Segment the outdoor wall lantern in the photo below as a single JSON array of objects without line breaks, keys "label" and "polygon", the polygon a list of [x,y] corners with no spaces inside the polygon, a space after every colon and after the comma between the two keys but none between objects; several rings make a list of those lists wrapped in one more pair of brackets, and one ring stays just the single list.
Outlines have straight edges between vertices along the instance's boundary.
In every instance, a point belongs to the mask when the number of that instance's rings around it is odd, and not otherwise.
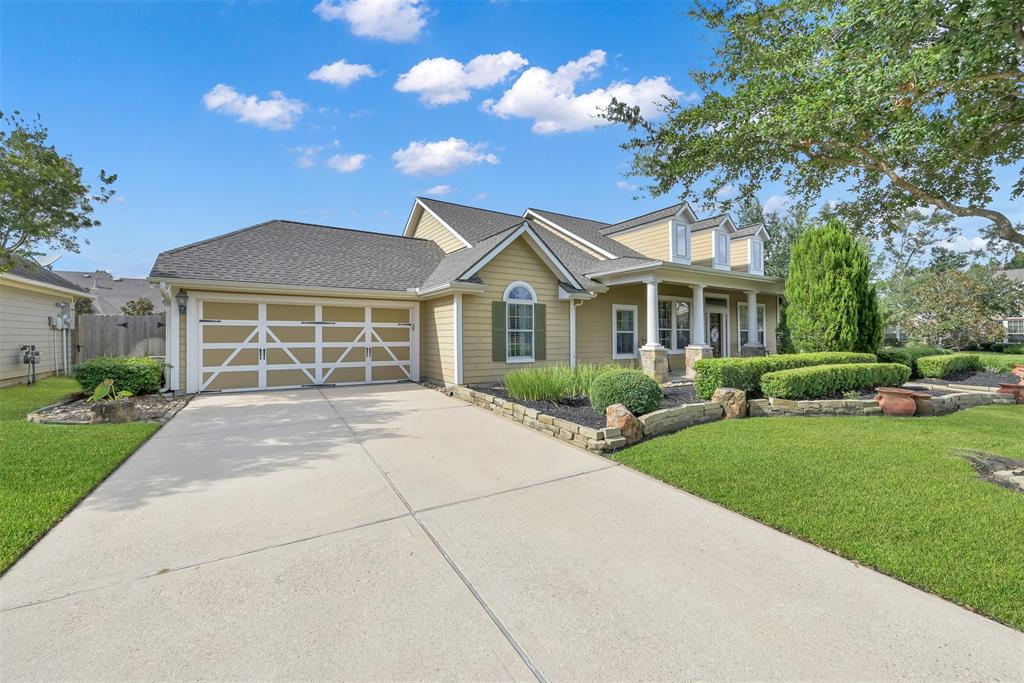
[{"label": "outdoor wall lantern", "polygon": [[185,314],[187,309],[187,305],[188,297],[186,290],[180,290],[175,297],[178,305],[178,309],[180,314]]}]

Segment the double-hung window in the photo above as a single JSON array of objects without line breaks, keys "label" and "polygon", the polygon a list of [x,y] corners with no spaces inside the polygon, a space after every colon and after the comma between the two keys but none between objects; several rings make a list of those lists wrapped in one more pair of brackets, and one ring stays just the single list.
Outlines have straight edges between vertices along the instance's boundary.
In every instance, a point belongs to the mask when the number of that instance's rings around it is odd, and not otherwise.
[{"label": "double-hung window", "polygon": [[1024,319],[1011,319],[1007,321],[1007,342],[1016,343],[1024,342]]},{"label": "double-hung window", "polygon": [[[738,303],[739,333],[740,347],[748,343],[749,333],[747,312],[748,308],[746,303],[742,302]],[[765,344],[765,304],[757,304],[757,312],[758,342],[763,345]]]},{"label": "double-hung window", "polygon": [[511,362],[532,362],[534,358],[535,331],[534,326],[534,305],[536,301],[536,295],[528,284],[521,282],[514,282],[507,288],[504,299],[506,303],[506,361]]},{"label": "double-hung window", "polygon": [[619,359],[626,358],[634,358],[637,354],[638,322],[637,305],[627,305],[613,304],[612,310],[613,316],[613,358]]},{"label": "double-hung window", "polygon": [[672,232],[672,252],[673,261],[689,264],[690,260],[690,244],[691,238],[689,225],[681,221],[674,221],[669,225]]},{"label": "double-hung window", "polygon": [[667,349],[676,351],[683,350],[690,342],[690,324],[689,303],[684,301],[668,299],[661,299],[659,303],[659,343]]},{"label": "double-hung window", "polygon": [[764,270],[764,264],[763,241],[756,239],[751,239],[749,243],[749,272],[756,274],[763,274]]},{"label": "double-hung window", "polygon": [[713,265],[719,267],[728,267],[730,263],[730,238],[727,233],[719,231],[714,231],[714,254]]}]

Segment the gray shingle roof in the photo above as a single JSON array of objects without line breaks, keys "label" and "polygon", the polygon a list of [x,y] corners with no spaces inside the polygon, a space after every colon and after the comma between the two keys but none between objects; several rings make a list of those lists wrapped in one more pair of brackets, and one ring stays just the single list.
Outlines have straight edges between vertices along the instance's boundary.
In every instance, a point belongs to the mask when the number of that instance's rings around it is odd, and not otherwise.
[{"label": "gray shingle roof", "polygon": [[522,216],[472,207],[456,204],[435,199],[419,197],[419,200],[470,243],[474,244],[508,228],[521,224],[523,220]]},{"label": "gray shingle roof", "polygon": [[609,235],[643,225],[652,222],[673,216],[686,203],[677,203],[677,204],[654,211],[614,224],[608,226],[600,231],[605,235]]},{"label": "gray shingle roof", "polygon": [[310,287],[368,289],[401,291],[420,286],[442,260],[444,253],[433,241],[281,220],[273,220],[213,238],[160,253],[149,276],[160,277],[306,286]]},{"label": "gray shingle roof", "polygon": [[593,267],[587,271],[587,275],[592,276],[599,276],[606,273],[613,272],[632,267],[640,267],[655,266],[659,265],[662,261],[643,257],[637,258],[626,257],[596,262]]},{"label": "gray shingle roof", "polygon": [[639,253],[606,236],[602,232],[609,224],[602,222],[545,210],[531,208],[530,211],[562,227],[594,245],[616,256],[629,257],[643,257]]},{"label": "gray shingle roof", "polygon": [[730,235],[730,239],[738,239],[753,236],[763,228],[763,224],[759,223],[754,224],[750,224],[742,227]]},{"label": "gray shingle roof", "polygon": [[109,315],[119,314],[122,306],[130,301],[142,298],[149,299],[154,305],[154,312],[159,313],[164,312],[165,306],[158,288],[144,278],[113,278],[110,273],[103,271],[62,271],[54,271],[62,277],[88,291],[96,297],[93,302],[94,309],[98,314]]},{"label": "gray shingle roof", "polygon": [[720,215],[699,220],[691,224],[691,233],[716,227],[720,225],[728,218],[728,214],[722,214]]},{"label": "gray shingle roof", "polygon": [[27,262],[21,265],[17,265],[12,268],[9,273],[16,276],[37,282],[73,290],[77,290],[86,293],[84,289],[62,277],[56,273],[33,262]]}]

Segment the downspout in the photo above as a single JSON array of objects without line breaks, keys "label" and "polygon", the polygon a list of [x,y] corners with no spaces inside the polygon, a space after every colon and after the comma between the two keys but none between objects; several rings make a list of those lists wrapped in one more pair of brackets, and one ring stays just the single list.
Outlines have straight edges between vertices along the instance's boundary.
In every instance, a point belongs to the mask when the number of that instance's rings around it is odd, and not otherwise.
[{"label": "downspout", "polygon": [[[162,298],[165,304],[165,365],[171,365],[167,362],[170,358],[172,325],[169,316],[178,314],[174,306],[175,302],[168,284],[161,281],[159,287]],[[175,359],[175,364],[165,371],[165,382],[158,391],[162,394],[171,391],[170,386],[172,371],[176,371],[178,359]]]},{"label": "downspout", "polygon": [[575,369],[577,365],[576,322],[576,308],[583,304],[583,300],[577,300],[573,299],[569,301],[570,309],[569,307],[570,341],[570,367]]}]

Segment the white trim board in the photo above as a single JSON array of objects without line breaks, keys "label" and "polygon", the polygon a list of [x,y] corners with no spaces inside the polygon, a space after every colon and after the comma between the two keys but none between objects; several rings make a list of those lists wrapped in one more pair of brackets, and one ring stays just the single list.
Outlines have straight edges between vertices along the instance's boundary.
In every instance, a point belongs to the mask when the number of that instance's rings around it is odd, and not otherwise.
[{"label": "white trim board", "polygon": [[529,236],[531,245],[541,258],[551,270],[564,276],[568,281],[579,289],[583,289],[582,285],[540,238],[529,224],[525,222],[500,242],[483,257],[477,261],[467,270],[458,276],[459,280],[470,278],[477,273],[519,237],[525,235]]},{"label": "white trim board", "polygon": [[419,198],[417,197],[402,236],[410,238],[413,218],[416,214],[416,209],[419,208],[428,213],[455,237],[467,248],[474,246],[432,210]]}]

